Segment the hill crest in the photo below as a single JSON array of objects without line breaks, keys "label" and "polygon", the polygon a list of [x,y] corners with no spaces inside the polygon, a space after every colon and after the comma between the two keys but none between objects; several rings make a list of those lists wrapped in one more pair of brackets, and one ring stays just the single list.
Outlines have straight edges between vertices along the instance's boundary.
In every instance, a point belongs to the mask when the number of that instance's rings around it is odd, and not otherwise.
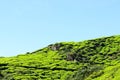
[{"label": "hill crest", "polygon": [[113,36],[100,38],[90,40],[86,40],[82,42],[62,42],[49,45],[46,47],[42,49],[37,50],[31,53],[28,53],[23,55],[19,55],[14,57],[4,58],[0,58],[0,79],[3,80],[20,80],[24,79],[29,80],[57,80],[55,79],[62,80],[109,80],[115,80],[120,79],[119,77],[120,73],[118,72],[120,69],[119,70],[120,62],[120,37],[118,34],[117,36]]}]

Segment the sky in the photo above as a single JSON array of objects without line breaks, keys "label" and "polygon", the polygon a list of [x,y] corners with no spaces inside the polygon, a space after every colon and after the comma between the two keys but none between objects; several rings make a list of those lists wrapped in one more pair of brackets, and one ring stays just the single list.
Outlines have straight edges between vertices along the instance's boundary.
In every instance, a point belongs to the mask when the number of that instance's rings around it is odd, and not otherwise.
[{"label": "sky", "polygon": [[45,47],[50,44],[58,42],[71,41],[81,41],[106,36],[119,35],[120,33],[120,0],[0,0],[0,56],[15,56],[19,54],[23,54],[27,52],[31,52],[41,48]]}]

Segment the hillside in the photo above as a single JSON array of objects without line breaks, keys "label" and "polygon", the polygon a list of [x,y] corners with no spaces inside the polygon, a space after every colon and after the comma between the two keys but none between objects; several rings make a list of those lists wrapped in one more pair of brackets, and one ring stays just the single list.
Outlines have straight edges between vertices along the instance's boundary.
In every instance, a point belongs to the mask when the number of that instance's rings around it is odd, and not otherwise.
[{"label": "hillside", "polygon": [[11,57],[1,57],[0,60],[0,80],[120,80],[120,36],[109,36],[111,37],[106,37],[89,40],[88,40],[81,42],[64,42],[52,44],[42,49],[34,51],[34,52],[23,54],[17,56]]}]

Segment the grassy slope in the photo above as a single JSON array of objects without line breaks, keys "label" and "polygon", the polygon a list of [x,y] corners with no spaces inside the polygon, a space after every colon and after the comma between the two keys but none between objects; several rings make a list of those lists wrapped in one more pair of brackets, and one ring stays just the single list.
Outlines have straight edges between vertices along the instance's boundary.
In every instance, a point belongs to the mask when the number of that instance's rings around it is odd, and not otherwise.
[{"label": "grassy slope", "polygon": [[49,46],[31,53],[28,53],[24,55],[19,55],[14,57],[4,58],[0,58],[0,80],[45,80],[118,80],[120,79],[119,74],[120,76],[120,44],[120,36],[113,36],[109,37],[106,37],[97,39],[82,41],[84,42],[66,42],[58,43],[50,45]]}]

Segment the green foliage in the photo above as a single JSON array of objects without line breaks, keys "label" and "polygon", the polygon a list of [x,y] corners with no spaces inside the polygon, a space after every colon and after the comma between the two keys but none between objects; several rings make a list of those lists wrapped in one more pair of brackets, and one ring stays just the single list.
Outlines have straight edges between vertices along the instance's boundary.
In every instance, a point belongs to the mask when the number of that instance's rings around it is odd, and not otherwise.
[{"label": "green foliage", "polygon": [[0,80],[118,80],[120,79],[119,74],[120,76],[120,44],[120,36],[112,36],[110,37],[105,37],[91,40],[87,40],[82,42],[63,42],[49,45],[49,46],[44,48],[30,53],[30,52],[25,53],[27,54],[23,54],[13,57],[0,57]]}]

